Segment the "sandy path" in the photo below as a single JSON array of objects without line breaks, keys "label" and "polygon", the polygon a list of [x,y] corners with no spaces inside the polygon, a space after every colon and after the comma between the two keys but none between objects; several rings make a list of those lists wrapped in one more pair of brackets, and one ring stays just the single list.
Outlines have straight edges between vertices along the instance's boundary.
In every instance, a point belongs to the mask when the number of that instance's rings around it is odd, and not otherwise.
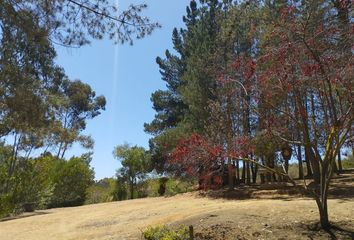
[{"label": "sandy path", "polygon": [[[237,213],[239,219],[243,214],[248,220],[252,215],[261,219],[262,215],[268,216],[274,214],[280,215],[289,214],[295,218],[316,219],[317,217],[316,207],[313,200],[295,199],[290,201],[278,200],[245,200],[241,201],[233,200],[214,200],[206,198],[194,197],[191,193],[168,198],[152,198],[129,201],[100,204],[71,208],[46,210],[45,214],[3,222],[0,222],[0,240],[46,240],[50,239],[57,240],[63,240],[70,239],[74,240],[93,239],[140,239],[142,229],[149,225],[178,222],[205,216],[215,213],[220,213],[225,212],[226,216],[228,211]],[[330,200],[330,211],[337,214],[342,217],[339,220],[347,221],[353,219],[354,209],[354,201],[348,201]]]}]

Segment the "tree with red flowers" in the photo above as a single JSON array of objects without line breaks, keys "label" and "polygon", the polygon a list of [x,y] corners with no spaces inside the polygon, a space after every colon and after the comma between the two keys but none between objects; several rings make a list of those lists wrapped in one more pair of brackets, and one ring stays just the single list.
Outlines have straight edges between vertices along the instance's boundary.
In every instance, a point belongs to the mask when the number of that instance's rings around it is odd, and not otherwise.
[{"label": "tree with red flowers", "polygon": [[188,139],[181,139],[174,151],[172,152],[168,162],[171,170],[178,175],[185,175],[194,177],[197,175],[199,179],[200,187],[211,187],[214,183],[214,185],[218,185],[222,184],[221,176],[222,172],[222,167],[224,164],[221,157],[221,148],[218,146],[214,146],[209,143],[205,138],[200,135],[195,133],[191,135]]},{"label": "tree with red flowers", "polygon": [[[257,76],[259,91],[265,104],[265,108],[278,113],[276,121],[271,117],[264,116],[266,121],[271,122],[268,126],[268,130],[286,142],[303,146],[309,158],[313,172],[313,184],[305,187],[314,195],[319,210],[321,226],[326,229],[330,227],[327,203],[328,191],[335,165],[335,160],[341,147],[353,138],[352,133],[354,117],[353,80],[353,58],[351,50],[353,35],[353,29],[349,19],[349,12],[352,4],[348,1],[331,1],[335,4],[326,5],[327,1],[314,1],[314,2],[291,6],[282,9],[280,19],[268,28],[269,34],[262,43],[263,55],[257,60]],[[298,129],[301,137],[295,141],[289,134],[289,129],[284,129],[284,126]]]}]

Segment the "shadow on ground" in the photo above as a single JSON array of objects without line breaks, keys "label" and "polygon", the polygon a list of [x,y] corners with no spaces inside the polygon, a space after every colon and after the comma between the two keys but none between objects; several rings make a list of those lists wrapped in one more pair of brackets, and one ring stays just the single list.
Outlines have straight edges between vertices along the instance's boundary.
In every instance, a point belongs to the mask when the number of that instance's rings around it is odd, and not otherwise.
[{"label": "shadow on ground", "polygon": [[8,217],[0,219],[0,222],[2,222],[14,220],[24,218],[36,216],[50,214],[50,212],[46,211],[37,211],[29,213],[24,213],[19,215]]},{"label": "shadow on ground", "polygon": [[[239,185],[234,190],[230,190],[226,187],[222,189],[209,191],[200,191],[199,194],[202,197],[207,197],[211,198],[216,199],[220,198],[230,200],[264,199],[278,199],[290,201],[296,198],[305,197],[312,198],[311,194],[310,194],[303,188],[303,184],[304,184],[302,180],[296,180],[298,186],[294,186],[289,183],[258,184],[246,185]],[[335,176],[332,180],[331,185],[329,191],[328,199],[338,199],[342,201],[351,201],[354,197],[354,171],[344,171],[341,175]],[[311,180],[306,180],[309,185]]]},{"label": "shadow on ground", "polygon": [[319,222],[314,223],[304,224],[303,225],[302,223],[300,227],[304,230],[308,232],[308,237],[312,239],[314,238],[325,237],[332,240],[341,239],[354,239],[354,230],[347,227],[348,223],[346,222],[339,222],[333,223],[330,229],[328,230],[323,230],[321,227]]}]

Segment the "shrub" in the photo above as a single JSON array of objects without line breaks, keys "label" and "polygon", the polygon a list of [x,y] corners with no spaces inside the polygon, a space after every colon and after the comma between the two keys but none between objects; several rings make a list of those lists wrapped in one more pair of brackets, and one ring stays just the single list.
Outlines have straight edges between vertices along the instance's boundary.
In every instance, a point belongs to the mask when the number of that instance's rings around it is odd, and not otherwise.
[{"label": "shrub", "polygon": [[180,193],[184,193],[189,192],[194,190],[195,182],[191,181],[187,179],[182,179],[170,178],[168,182],[167,180],[166,186],[166,190],[165,195],[172,196]]},{"label": "shrub", "polygon": [[12,199],[10,195],[8,195],[2,194],[4,195],[0,195],[0,218],[6,217],[10,215],[14,210],[15,209],[15,205],[12,203]]},{"label": "shrub", "polygon": [[148,183],[147,181],[144,181],[137,184],[137,198],[145,198],[149,196],[148,189],[149,188]]},{"label": "shrub", "polygon": [[111,178],[106,178],[96,182],[91,186],[88,188],[87,193],[87,198],[85,204],[90,204],[108,202],[112,201],[113,199],[114,192],[116,187],[116,183],[115,179]]},{"label": "shrub", "polygon": [[189,231],[187,227],[183,225],[175,228],[170,228],[166,226],[162,226],[150,227],[146,230],[143,233],[143,235],[144,239],[149,240],[189,240]]},{"label": "shrub", "polygon": [[52,196],[54,187],[51,181],[50,177],[53,171],[55,163],[55,159],[48,157],[39,157],[41,158],[27,160],[25,161],[20,161],[13,179],[13,202],[18,206],[16,207],[21,208],[25,205],[31,205],[35,208],[45,208],[49,202]]},{"label": "shrub", "polygon": [[349,169],[354,168],[354,156],[352,155],[351,155],[346,158],[347,159],[342,160],[342,165],[343,169]]},{"label": "shrub", "polygon": [[154,178],[150,178],[152,179],[148,179],[145,181],[146,185],[146,190],[148,194],[148,197],[155,197],[159,196],[158,191],[159,187],[159,183],[158,179]]},{"label": "shrub", "polygon": [[87,196],[87,192],[88,188],[92,185],[94,177],[94,172],[83,158],[73,157],[69,161],[61,160],[58,163],[53,174],[53,182],[55,186],[53,196],[49,207],[60,207],[77,206],[82,205],[85,201]]},{"label": "shrub", "polygon": [[126,200],[128,195],[128,185],[125,180],[124,178],[117,177],[119,178],[116,180],[116,184],[115,189],[113,193],[113,200],[115,201],[119,201]]}]

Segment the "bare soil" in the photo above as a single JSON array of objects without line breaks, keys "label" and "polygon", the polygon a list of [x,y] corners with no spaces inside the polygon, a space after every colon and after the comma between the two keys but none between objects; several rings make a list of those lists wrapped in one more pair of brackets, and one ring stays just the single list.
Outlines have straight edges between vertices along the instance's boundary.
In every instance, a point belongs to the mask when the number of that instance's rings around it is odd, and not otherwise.
[{"label": "bare soil", "polygon": [[197,192],[179,195],[172,197],[150,198],[83,206],[71,208],[53,209],[42,211],[38,211],[33,214],[20,216],[19,218],[0,222],[0,240],[69,240],[98,239],[102,240],[125,239],[141,239],[142,231],[149,225],[167,224],[172,225],[185,224],[194,226],[196,239],[320,239],[354,239],[354,173],[343,175],[334,181],[329,202],[329,209],[330,219],[334,227],[329,233],[318,229],[318,211],[314,200],[300,194],[292,194],[278,186],[264,186],[244,187],[243,191],[237,190],[231,192],[224,190],[205,193]]}]

